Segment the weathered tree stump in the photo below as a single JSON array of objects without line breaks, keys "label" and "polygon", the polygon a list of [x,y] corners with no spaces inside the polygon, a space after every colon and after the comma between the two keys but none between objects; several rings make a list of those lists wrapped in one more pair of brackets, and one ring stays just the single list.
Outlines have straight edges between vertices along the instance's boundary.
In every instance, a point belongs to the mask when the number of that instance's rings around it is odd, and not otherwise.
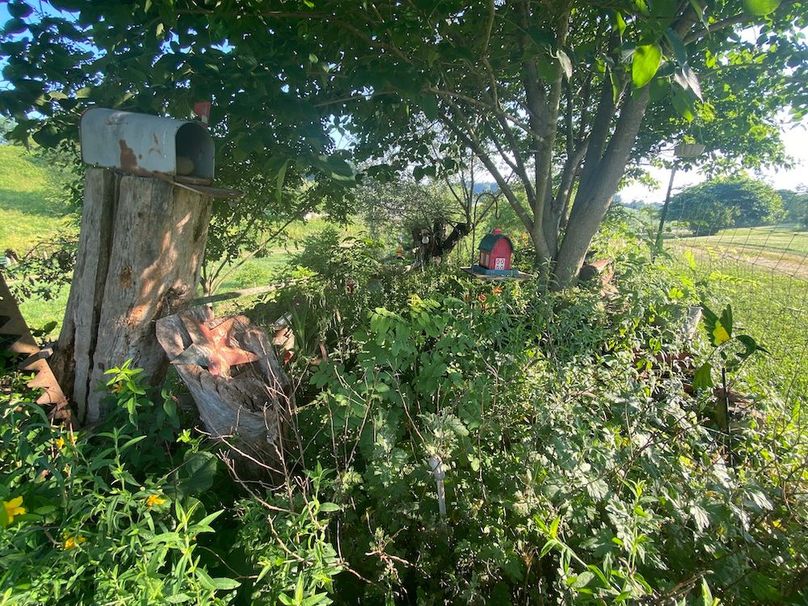
[{"label": "weathered tree stump", "polygon": [[158,320],[156,333],[160,343],[193,397],[205,427],[212,437],[226,443],[233,451],[273,471],[282,473],[279,463],[283,455],[283,435],[287,420],[294,412],[294,398],[292,386],[278,361],[270,340],[262,330],[254,326],[243,316],[215,319],[209,307],[199,306]]},{"label": "weathered tree stump", "polygon": [[77,260],[63,325],[51,366],[64,391],[77,405],[79,420],[92,423],[103,417],[101,384],[106,370],[130,359],[154,385],[163,379],[168,361],[155,336],[155,320],[178,310],[193,297],[206,242],[212,199],[156,178],[121,175],[110,169],[90,168],[86,172],[84,202]]}]

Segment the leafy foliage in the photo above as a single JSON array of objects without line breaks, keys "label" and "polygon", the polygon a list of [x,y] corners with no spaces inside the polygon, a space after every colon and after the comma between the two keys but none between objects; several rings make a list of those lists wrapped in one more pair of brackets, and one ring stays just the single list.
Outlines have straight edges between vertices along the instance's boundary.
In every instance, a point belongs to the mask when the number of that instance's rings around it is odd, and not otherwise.
[{"label": "leafy foliage", "polygon": [[[1,51],[7,59],[3,75],[14,87],[0,94],[0,111],[17,122],[9,137],[49,145],[75,138],[77,116],[89,104],[187,117],[195,100],[213,99],[219,167],[232,167],[236,175],[222,175],[227,183],[265,180],[269,186],[294,175],[338,191],[355,177],[348,158],[366,167],[369,176],[387,178],[411,169],[413,176],[440,176],[459,170],[461,150],[471,150],[494,178],[531,238],[538,262],[553,262],[558,285],[570,285],[625,170],[699,124],[712,155],[751,165],[785,161],[774,120],[778,110],[788,107],[797,115],[805,110],[805,44],[799,32],[806,22],[800,2],[748,1],[743,8],[736,2],[618,2],[605,6],[574,0],[549,5],[531,0],[503,3],[451,1],[439,3],[349,3],[330,0],[304,4],[238,2],[225,6],[170,0],[102,1],[54,0],[42,9],[15,0],[15,16],[5,25]],[[753,42],[741,41],[740,29],[755,24],[761,37]],[[262,215],[250,210],[246,222]],[[337,136],[347,149],[337,149]]]},{"label": "leafy foliage", "polygon": [[57,296],[62,287],[69,283],[75,265],[77,240],[74,236],[59,236],[48,242],[41,241],[25,253],[20,259],[4,270],[11,280],[10,288],[13,294],[18,301],[35,298],[47,301]]},{"label": "leafy foliage", "polygon": [[808,228],[808,192],[802,191],[779,190],[778,192],[782,199],[785,212],[785,220],[796,223],[804,227]]},{"label": "leafy foliage", "polygon": [[688,223],[693,231],[700,235],[712,235],[723,229],[731,227],[747,227],[774,223],[783,216],[783,204],[780,195],[766,183],[745,176],[714,179],[686,189],[671,199],[669,211],[671,217]]},{"label": "leafy foliage", "polygon": [[[801,554],[807,537],[800,527],[803,511],[791,511],[780,490],[784,481],[798,491],[796,475],[806,443],[795,419],[775,408],[764,408],[767,423],[740,419],[734,442],[735,467],[728,465],[723,443],[704,414],[706,399],[687,395],[692,377],[685,366],[672,361],[687,346],[681,326],[686,306],[698,296],[699,286],[684,278],[649,274],[639,249],[628,246],[620,264],[621,295],[604,305],[594,291],[552,296],[533,285],[508,284],[494,289],[432,274],[409,284],[412,294],[404,301],[389,296],[313,374],[312,383],[324,392],[299,414],[299,432],[312,438],[302,456],[337,469],[334,499],[341,507],[339,526],[331,529],[351,567],[376,584],[363,586],[346,577],[337,580],[337,593],[344,602],[395,600],[429,603],[521,603],[528,599],[586,603],[712,599],[713,594],[730,603],[756,603],[767,600],[796,601],[802,588],[793,583],[793,573],[806,564],[802,559],[771,562],[769,549]],[[430,461],[438,460],[445,474],[446,517],[440,514],[437,479]],[[784,434],[769,423],[782,418]],[[777,459],[776,471],[765,462]]]},{"label": "leafy foliage", "polygon": [[[201,447],[201,441],[187,430],[180,432],[176,399],[165,392],[156,404],[148,397],[139,380],[140,371],[126,364],[110,371],[107,386],[115,403],[112,416],[93,430],[74,432],[52,426],[39,406],[25,403],[24,378],[3,368],[3,391],[11,399],[3,405],[0,425],[0,517],[0,603],[5,605],[130,603],[263,604],[328,604],[322,589],[340,569],[334,555],[322,537],[328,504],[305,500],[306,490],[298,491],[299,503],[268,511],[255,500],[242,501],[222,472],[218,457]],[[312,480],[316,489],[323,484],[320,471]],[[231,537],[241,537],[235,547]]]}]

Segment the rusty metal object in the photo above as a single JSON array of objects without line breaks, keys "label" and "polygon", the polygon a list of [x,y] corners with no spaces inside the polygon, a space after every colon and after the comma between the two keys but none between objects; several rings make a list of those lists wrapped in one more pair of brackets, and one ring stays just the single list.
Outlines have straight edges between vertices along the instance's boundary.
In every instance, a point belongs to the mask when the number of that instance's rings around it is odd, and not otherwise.
[{"label": "rusty metal object", "polygon": [[72,421],[71,413],[66,397],[46,360],[49,352],[40,350],[29,329],[1,273],[0,275],[0,346],[3,350],[27,357],[19,364],[19,370],[26,373],[35,373],[33,379],[28,383],[28,387],[42,391],[36,403],[52,406],[50,418],[69,425]]},{"label": "rusty metal object", "polygon": [[213,140],[205,125],[199,122],[100,108],[91,108],[82,115],[80,129],[82,160],[88,164],[101,167],[116,168],[132,174],[147,175],[154,173],[172,176],[186,176],[210,182],[214,177],[214,147]]}]

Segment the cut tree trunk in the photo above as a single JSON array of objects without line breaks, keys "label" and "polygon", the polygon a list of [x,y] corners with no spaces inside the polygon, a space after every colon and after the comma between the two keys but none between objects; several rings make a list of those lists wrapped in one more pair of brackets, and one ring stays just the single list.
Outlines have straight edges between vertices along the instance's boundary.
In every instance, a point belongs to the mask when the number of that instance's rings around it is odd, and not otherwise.
[{"label": "cut tree trunk", "polygon": [[163,378],[168,362],[155,336],[155,320],[180,309],[193,297],[206,242],[212,199],[156,178],[122,175],[108,169],[90,168],[86,173],[84,202],[77,260],[63,325],[52,366],[66,394],[77,405],[79,421],[93,423],[104,417],[102,384],[105,371],[131,359],[135,367],[143,368],[145,377],[156,386]]},{"label": "cut tree trunk", "polygon": [[285,476],[283,465],[283,438],[286,421],[294,412],[294,396],[291,384],[278,361],[270,340],[262,330],[252,325],[246,317],[239,316],[215,320],[210,307],[200,306],[157,320],[157,338],[193,397],[204,425],[213,438],[222,441],[252,468],[257,462],[259,469],[268,469],[278,476]]}]

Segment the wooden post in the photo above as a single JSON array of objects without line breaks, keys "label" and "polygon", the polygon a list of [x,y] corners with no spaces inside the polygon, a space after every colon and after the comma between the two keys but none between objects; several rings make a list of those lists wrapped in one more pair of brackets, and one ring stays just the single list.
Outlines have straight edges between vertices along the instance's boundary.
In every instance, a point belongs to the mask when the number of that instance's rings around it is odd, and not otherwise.
[{"label": "wooden post", "polygon": [[174,313],[193,298],[205,247],[211,208],[211,198],[173,185],[157,178],[121,175],[109,169],[89,168],[86,173],[84,202],[77,260],[63,325],[52,366],[65,392],[77,405],[79,421],[93,423],[104,417],[102,385],[105,371],[131,358],[153,385],[161,381],[167,367],[167,359],[156,338],[155,321],[159,318]]}]

